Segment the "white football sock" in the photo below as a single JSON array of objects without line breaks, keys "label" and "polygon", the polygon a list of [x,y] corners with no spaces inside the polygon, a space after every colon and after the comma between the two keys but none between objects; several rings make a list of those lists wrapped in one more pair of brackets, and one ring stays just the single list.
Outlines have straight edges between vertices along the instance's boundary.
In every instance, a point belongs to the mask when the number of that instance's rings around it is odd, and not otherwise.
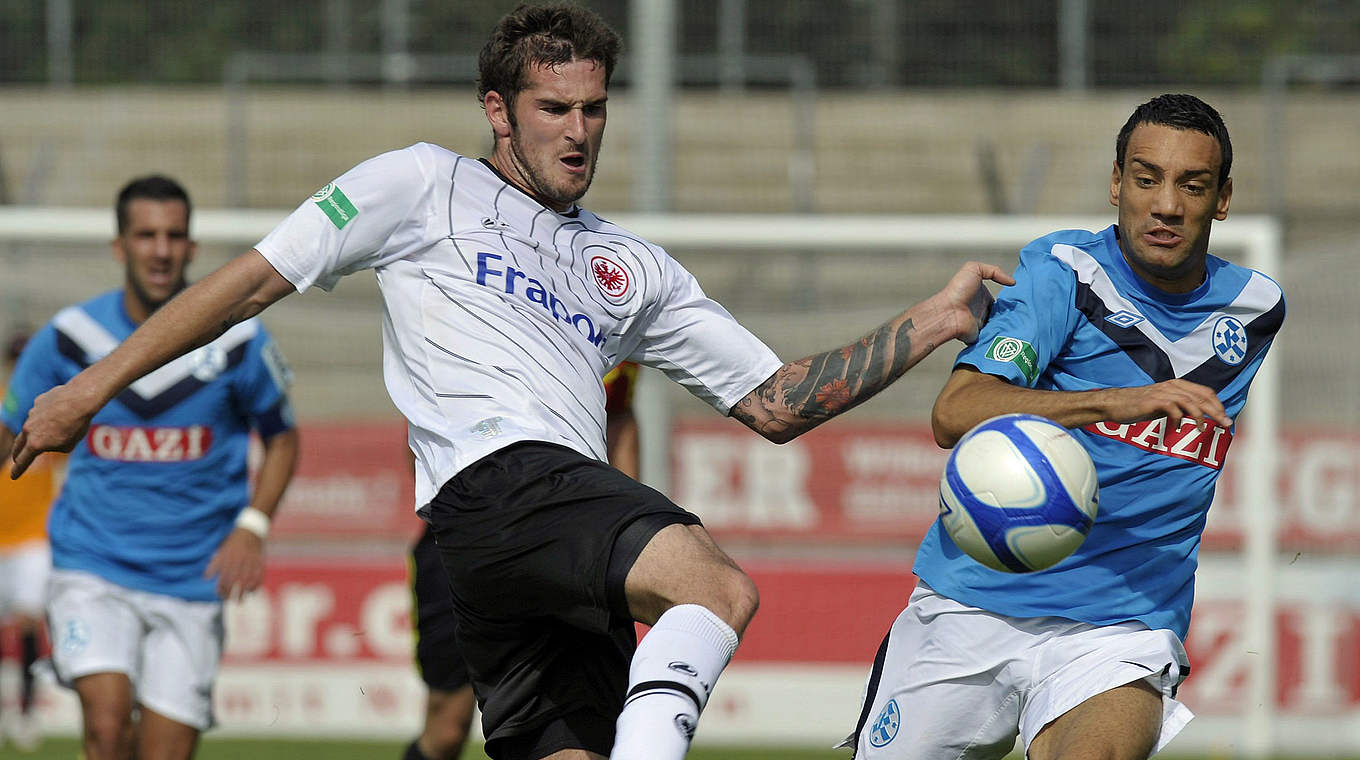
[{"label": "white football sock", "polygon": [[627,698],[619,718],[611,760],[681,760],[687,751],[701,712],[717,679],[732,657],[738,644],[738,636],[724,621],[702,605],[686,604],[673,607],[662,615],[640,643],[631,663]]}]

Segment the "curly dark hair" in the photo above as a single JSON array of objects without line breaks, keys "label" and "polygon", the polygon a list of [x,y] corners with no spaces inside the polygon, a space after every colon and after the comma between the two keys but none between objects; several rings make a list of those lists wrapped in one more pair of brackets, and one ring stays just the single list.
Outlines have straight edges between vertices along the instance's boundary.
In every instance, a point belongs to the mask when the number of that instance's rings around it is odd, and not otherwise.
[{"label": "curly dark hair", "polygon": [[1233,157],[1231,141],[1224,121],[1216,110],[1197,97],[1189,94],[1163,94],[1137,107],[1118,134],[1116,142],[1116,160],[1123,169],[1127,146],[1131,133],[1140,124],[1162,125],[1180,129],[1197,131],[1214,138],[1220,144],[1222,159],[1219,171],[1218,184],[1221,189],[1229,176]]},{"label": "curly dark hair", "polygon": [[604,69],[606,87],[610,81],[621,47],[619,35],[593,12],[569,3],[542,5],[522,4],[502,18],[479,55],[478,99],[484,103],[487,92],[496,91],[513,111],[515,96],[526,87],[529,67],[533,65],[560,65],[576,59],[600,62]]}]

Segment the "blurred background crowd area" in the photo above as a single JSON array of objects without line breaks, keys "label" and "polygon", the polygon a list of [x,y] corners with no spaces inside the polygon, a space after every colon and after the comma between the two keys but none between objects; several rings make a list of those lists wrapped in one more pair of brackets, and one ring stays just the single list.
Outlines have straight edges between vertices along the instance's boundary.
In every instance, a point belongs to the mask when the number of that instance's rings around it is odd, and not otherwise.
[{"label": "blurred background crowd area", "polygon": [[[1114,215],[1107,199],[1115,133],[1134,106],[1163,91],[1195,91],[1222,111],[1235,143],[1233,215],[1272,214],[1285,224],[1284,280],[1292,309],[1285,340],[1287,415],[1314,423],[1360,424],[1360,395],[1336,382],[1356,369],[1348,351],[1360,310],[1347,292],[1360,267],[1355,252],[1360,189],[1360,4],[1350,0],[1148,0],[1142,3],[860,0],[595,0],[588,3],[624,34],[625,50],[610,96],[611,119],[596,183],[583,202],[606,216],[633,212],[924,215]],[[489,132],[475,92],[475,57],[488,31],[511,1],[314,0],[294,3],[28,1],[0,3],[0,204],[108,208],[119,185],[133,175],[159,170],[183,180],[199,208],[291,209],[332,178],[367,157],[424,139],[473,156],[489,149]],[[845,254],[823,243],[800,251],[672,250],[720,300],[786,356],[845,341],[937,288],[962,257],[904,241],[892,250]],[[304,381],[297,405],[304,417],[371,416],[390,413],[379,382],[372,278],[349,278],[336,297],[299,299],[271,313],[270,321]],[[100,249],[0,239],[4,318],[40,323],[56,308],[112,283],[117,274]],[[892,393],[875,413],[920,419],[949,366],[948,356],[920,371],[937,375]],[[194,271],[199,277],[240,247],[208,245]],[[968,256],[1011,264],[1016,247],[970,251]],[[660,101],[644,85],[656,82],[658,65],[666,85]]]}]

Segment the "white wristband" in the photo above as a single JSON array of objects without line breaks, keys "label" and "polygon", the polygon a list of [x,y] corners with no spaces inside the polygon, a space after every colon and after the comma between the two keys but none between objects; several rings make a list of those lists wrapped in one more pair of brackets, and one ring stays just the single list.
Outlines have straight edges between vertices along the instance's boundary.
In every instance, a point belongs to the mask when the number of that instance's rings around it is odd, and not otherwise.
[{"label": "white wristband", "polygon": [[238,515],[235,522],[235,526],[246,530],[256,535],[261,539],[265,539],[269,532],[271,524],[271,518],[263,512],[253,507],[247,506]]}]

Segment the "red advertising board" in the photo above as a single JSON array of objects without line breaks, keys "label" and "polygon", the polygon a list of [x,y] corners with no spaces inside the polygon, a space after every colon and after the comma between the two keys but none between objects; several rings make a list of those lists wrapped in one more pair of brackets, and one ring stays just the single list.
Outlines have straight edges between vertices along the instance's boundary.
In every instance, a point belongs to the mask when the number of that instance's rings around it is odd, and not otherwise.
[{"label": "red advertising board", "polygon": [[[227,665],[232,666],[267,665],[277,667],[323,666],[341,668],[384,664],[411,668],[410,596],[404,563],[397,557],[356,563],[348,560],[271,560],[264,589],[230,606],[227,616]],[[882,564],[815,561],[790,563],[738,559],[761,590],[761,609],[747,631],[734,665],[794,664],[868,666],[889,626],[903,607],[915,583],[907,562]],[[1334,561],[1289,565],[1280,572],[1276,618],[1277,703],[1280,709],[1315,714],[1360,709],[1360,602],[1349,593],[1350,564]],[[1224,714],[1240,710],[1253,653],[1243,646],[1241,571],[1235,560],[1210,556],[1202,564],[1191,632],[1186,643],[1194,672],[1182,694],[1198,713]]]},{"label": "red advertising board", "polygon": [[[671,494],[678,503],[698,513],[714,533],[730,538],[913,545],[938,513],[938,478],[946,457],[925,425],[848,423],[829,424],[783,446],[772,445],[731,420],[714,419],[677,422],[671,434]],[[413,486],[407,459],[404,427],[399,421],[304,425],[301,463],[275,524],[275,536],[282,540],[347,539],[409,540],[420,528],[413,514]],[[1278,441],[1277,516],[1281,545],[1292,550],[1353,549],[1360,545],[1360,435],[1343,431],[1287,429]],[[1242,538],[1242,514],[1237,484],[1240,448],[1235,448],[1227,460],[1205,538],[1208,548],[1237,548]]]}]

